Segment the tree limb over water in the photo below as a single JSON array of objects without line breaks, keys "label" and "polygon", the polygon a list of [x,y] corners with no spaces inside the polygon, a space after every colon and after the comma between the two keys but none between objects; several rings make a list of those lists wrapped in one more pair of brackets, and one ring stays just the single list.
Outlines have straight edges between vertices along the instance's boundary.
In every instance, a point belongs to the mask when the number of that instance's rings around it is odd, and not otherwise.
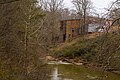
[{"label": "tree limb over water", "polygon": [[0,4],[12,3],[17,1],[21,1],[19,0],[11,0],[9,1],[1,1]]}]

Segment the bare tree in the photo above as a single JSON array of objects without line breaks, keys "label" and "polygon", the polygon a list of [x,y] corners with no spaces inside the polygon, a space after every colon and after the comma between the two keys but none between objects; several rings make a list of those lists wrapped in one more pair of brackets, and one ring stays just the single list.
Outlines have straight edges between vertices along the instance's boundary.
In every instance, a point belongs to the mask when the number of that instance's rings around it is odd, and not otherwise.
[{"label": "bare tree", "polygon": [[[120,34],[117,32],[120,31],[119,29],[120,25],[120,21],[119,10],[119,6],[116,7],[116,5],[118,5],[120,0],[116,0],[116,2],[115,0],[107,10],[107,14],[106,12],[103,16],[105,19],[104,21],[106,22],[107,20],[112,19],[112,24],[104,25],[102,26],[106,26],[106,29],[104,34],[102,38],[101,39],[102,42],[101,43],[99,46],[100,48],[99,52],[97,56],[98,57],[98,61],[101,65],[102,63],[102,67],[104,70],[108,70],[112,71],[116,70],[120,71],[120,67],[119,69],[120,65],[119,60],[120,59],[119,55],[120,49],[120,36],[119,38]],[[110,31],[112,27],[119,27],[118,28],[117,30],[117,28],[111,32],[112,31]],[[117,22],[117,26],[116,25]]]},{"label": "bare tree", "polygon": [[2,0],[0,2],[0,4],[12,3],[17,1],[21,1],[19,0],[10,0],[6,1]]},{"label": "bare tree", "polygon": [[77,10],[79,15],[80,15],[80,18],[82,15],[83,20],[83,24],[81,28],[81,34],[84,35],[85,34],[86,20],[86,19],[88,15],[87,14],[91,7],[92,3],[90,0],[74,0],[72,1],[75,6]]},{"label": "bare tree", "polygon": [[19,0],[21,1],[12,2],[8,4],[1,4],[0,7],[0,22],[1,20],[0,27],[0,66],[3,66],[1,67],[0,68],[0,73],[2,73],[3,75],[0,74],[0,78],[1,80],[5,80],[10,79],[8,80],[20,79],[27,80],[25,79],[34,80],[44,80],[44,79],[46,80],[45,76],[47,75],[45,74],[44,74],[46,70],[40,65],[44,65],[43,61],[41,58],[41,57],[43,58],[46,50],[43,48],[46,48],[42,45],[41,45],[42,43],[38,37],[44,37],[42,34],[41,29],[43,29],[43,18],[44,14],[41,12],[43,12],[38,6],[36,0]]},{"label": "bare tree", "polygon": [[46,30],[49,32],[49,38],[52,45],[55,45],[57,37],[58,37],[60,25],[61,13],[60,14],[62,7],[63,9],[63,0],[41,0],[42,7],[45,12],[46,16],[44,19],[45,24],[44,22],[45,25],[43,26],[45,26],[49,29]]}]

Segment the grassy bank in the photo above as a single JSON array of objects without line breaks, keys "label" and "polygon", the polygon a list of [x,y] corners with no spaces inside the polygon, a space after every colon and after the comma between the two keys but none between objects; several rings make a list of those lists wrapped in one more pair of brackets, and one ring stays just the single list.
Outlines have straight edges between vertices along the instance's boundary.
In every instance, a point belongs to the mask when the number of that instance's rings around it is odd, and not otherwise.
[{"label": "grassy bank", "polygon": [[80,39],[80,40],[73,44],[74,45],[66,46],[60,50],[54,50],[54,56],[57,57],[62,57],[73,58],[80,57],[85,59],[89,61],[94,57],[92,56],[96,56],[95,55],[98,51],[99,47],[98,46],[99,44],[97,40],[95,39],[90,39],[84,40]]},{"label": "grassy bank", "polygon": [[113,69],[119,71],[120,71],[120,61],[119,63],[120,57],[119,58],[120,54],[120,37],[119,37],[120,35],[118,34],[109,33],[93,39],[86,39],[84,40],[80,39],[75,43],[71,45],[63,47],[62,49],[56,50],[53,51],[54,55],[54,56],[59,58],[62,57],[70,59],[74,59],[77,58],[81,59],[86,62],[92,63],[96,63],[102,66],[99,66],[105,68],[109,69]]}]

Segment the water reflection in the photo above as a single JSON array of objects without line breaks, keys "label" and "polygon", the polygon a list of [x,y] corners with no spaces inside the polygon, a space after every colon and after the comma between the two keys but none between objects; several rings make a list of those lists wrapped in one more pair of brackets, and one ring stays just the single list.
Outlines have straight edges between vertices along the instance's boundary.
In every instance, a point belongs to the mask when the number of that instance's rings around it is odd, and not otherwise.
[{"label": "water reflection", "polygon": [[62,74],[59,74],[59,70],[58,67],[55,67],[53,70],[51,77],[51,80],[74,80],[72,79],[62,78]]},{"label": "water reflection", "polygon": [[90,69],[89,68],[85,68],[84,66],[68,65],[61,64],[57,65],[59,64],[51,64],[47,66],[50,67],[51,67],[51,74],[48,75],[50,75],[50,79],[48,80],[102,80],[100,79],[105,80],[120,80],[120,76],[112,73],[106,72],[104,74],[105,78],[104,76],[104,79],[102,79],[103,75],[102,76],[102,71]]},{"label": "water reflection", "polygon": [[58,76],[62,75],[58,73],[58,67],[55,67],[52,73],[51,80],[59,80],[62,79]]}]

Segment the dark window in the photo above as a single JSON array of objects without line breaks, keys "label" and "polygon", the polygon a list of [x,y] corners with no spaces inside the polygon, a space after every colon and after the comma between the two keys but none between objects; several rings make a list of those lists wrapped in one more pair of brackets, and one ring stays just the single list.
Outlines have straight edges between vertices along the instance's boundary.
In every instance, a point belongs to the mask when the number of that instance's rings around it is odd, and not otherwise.
[{"label": "dark window", "polygon": [[74,28],[72,28],[72,32],[74,32]]}]

